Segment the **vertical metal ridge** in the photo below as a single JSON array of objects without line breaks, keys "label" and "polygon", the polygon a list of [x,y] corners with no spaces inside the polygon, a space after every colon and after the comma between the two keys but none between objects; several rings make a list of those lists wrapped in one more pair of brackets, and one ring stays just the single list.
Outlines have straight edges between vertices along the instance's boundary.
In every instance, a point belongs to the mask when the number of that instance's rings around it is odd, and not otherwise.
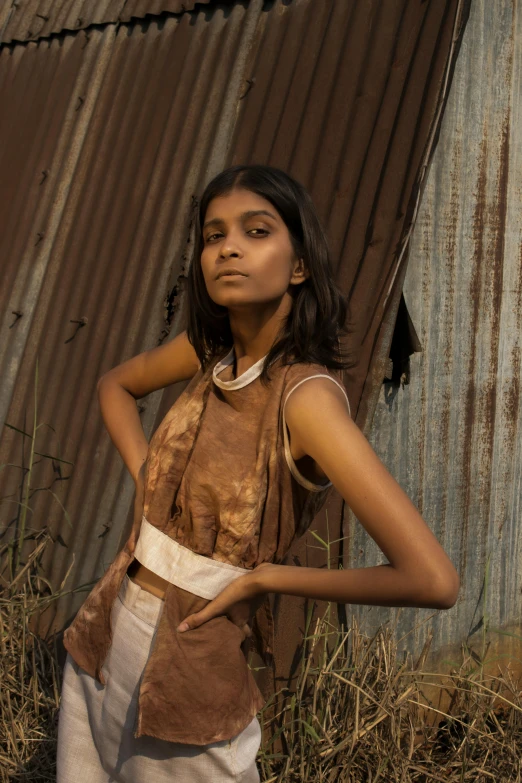
[{"label": "vertical metal ridge", "polygon": [[[63,162],[50,173],[48,190],[54,190],[52,208],[45,222],[45,235],[39,251],[34,258],[33,234],[29,239],[20,262],[2,326],[5,334],[12,319],[11,313],[23,299],[24,314],[10,342],[3,342],[0,346],[0,373],[5,380],[0,395],[0,425],[4,424],[27,338],[41,291],[41,287],[59,227],[96,98],[102,82],[105,69],[110,58],[110,51],[115,29],[110,27],[101,38],[101,49],[97,59],[99,67],[91,78],[93,62],[96,54],[92,47],[81,65],[74,88],[75,94],[68,107],[57,145],[57,156],[63,156]],[[37,226],[43,223],[48,204],[45,199],[35,215],[34,222]],[[75,116],[77,94],[84,95],[81,114]]]},{"label": "vertical metal ridge", "polygon": [[[238,113],[239,102],[242,92],[246,86],[245,74],[248,58],[257,29],[263,6],[263,0],[252,0],[243,16],[241,26],[238,31],[238,42],[235,52],[235,56],[231,64],[230,76],[221,111],[217,119],[217,128],[208,160],[208,164],[205,175],[204,185],[222,170],[230,148]],[[240,12],[236,11],[239,21]],[[231,15],[237,10],[233,9]]]}]

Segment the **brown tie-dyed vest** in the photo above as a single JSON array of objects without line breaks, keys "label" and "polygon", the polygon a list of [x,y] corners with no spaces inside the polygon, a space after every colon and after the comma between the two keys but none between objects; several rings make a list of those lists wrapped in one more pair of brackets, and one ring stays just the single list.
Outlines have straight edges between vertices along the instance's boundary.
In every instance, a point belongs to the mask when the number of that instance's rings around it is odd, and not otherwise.
[{"label": "brown tie-dyed vest", "polygon": [[[267,388],[260,383],[258,366],[233,379],[233,351],[226,357],[216,357],[204,373],[200,369],[163,419],[149,443],[145,476],[144,516],[155,527],[185,547],[208,558],[250,569],[263,562],[282,563],[293,541],[307,530],[331,491],[332,484],[311,485],[286,458],[283,435],[283,405],[289,392],[302,380],[318,373],[339,380],[326,367],[311,363],[282,366],[279,359],[270,367],[271,381]],[[233,737],[243,730],[265,703],[248,666],[243,650],[244,634],[227,616],[217,617],[188,633],[178,634],[176,628],[185,617],[203,608],[209,601],[169,583],[153,647],[141,681],[136,737],[144,734],[176,742],[202,745]],[[64,645],[78,665],[105,685],[101,669],[111,644],[110,612],[135,551],[141,520],[135,523],[127,542],[87,598],[64,637]],[[267,600],[254,621],[254,638],[261,639],[259,653],[269,662],[274,629]],[[229,386],[220,389],[214,378]]]}]

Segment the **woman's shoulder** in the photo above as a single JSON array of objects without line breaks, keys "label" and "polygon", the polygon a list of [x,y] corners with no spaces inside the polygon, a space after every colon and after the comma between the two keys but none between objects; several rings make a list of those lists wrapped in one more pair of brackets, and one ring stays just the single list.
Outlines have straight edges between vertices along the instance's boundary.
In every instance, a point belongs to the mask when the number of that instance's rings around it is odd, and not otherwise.
[{"label": "woman's shoulder", "polygon": [[[308,362],[300,362],[289,366],[285,378],[283,390],[283,405],[286,405],[286,401],[297,388],[304,386],[305,382],[314,379],[320,380],[325,377],[329,382],[333,382],[338,388],[346,401],[349,411],[350,407],[347,393],[341,378],[339,371],[331,369],[324,365],[318,363]],[[307,391],[311,392],[312,386],[307,386]],[[318,390],[315,388],[313,394]]]},{"label": "woman's shoulder", "polygon": [[313,362],[300,362],[302,361],[286,366],[285,381],[285,386],[293,385],[295,382],[319,376],[325,376],[335,380],[339,383],[342,383],[339,371],[334,370],[329,368],[325,365]]}]

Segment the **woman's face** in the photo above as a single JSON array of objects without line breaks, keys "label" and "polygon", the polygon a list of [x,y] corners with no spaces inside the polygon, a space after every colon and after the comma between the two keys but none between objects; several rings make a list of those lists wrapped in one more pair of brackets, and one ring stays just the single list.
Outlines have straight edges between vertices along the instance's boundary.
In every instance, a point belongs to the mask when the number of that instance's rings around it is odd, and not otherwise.
[{"label": "woman's face", "polygon": [[[202,228],[203,246],[201,257],[202,271],[209,295],[214,302],[231,310],[251,309],[256,305],[262,306],[290,296],[288,292],[289,285],[303,282],[307,275],[300,261],[296,258],[286,224],[270,202],[248,190],[238,188],[226,195],[215,198],[209,203]],[[218,277],[219,273],[228,268],[236,268],[243,275]]]}]

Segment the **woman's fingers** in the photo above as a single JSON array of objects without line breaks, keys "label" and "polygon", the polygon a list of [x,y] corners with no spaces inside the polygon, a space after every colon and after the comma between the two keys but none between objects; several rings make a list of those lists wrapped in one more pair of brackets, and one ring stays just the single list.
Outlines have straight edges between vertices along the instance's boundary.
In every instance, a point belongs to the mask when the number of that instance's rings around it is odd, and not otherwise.
[{"label": "woman's fingers", "polygon": [[[205,617],[201,616],[201,612],[196,614],[190,615],[177,627],[177,631],[182,632],[196,628],[205,623],[206,621]],[[246,636],[250,637],[252,634],[251,626],[246,622],[236,622],[229,617],[229,618]]]},{"label": "woman's fingers", "polygon": [[251,631],[250,624],[256,611],[264,599],[264,595],[255,592],[257,585],[252,579],[252,575],[240,577],[223,590],[216,598],[212,600],[200,611],[188,616],[176,629],[181,632],[195,628],[216,616],[225,615],[236,625],[241,629],[244,625],[248,625],[250,635]]}]

